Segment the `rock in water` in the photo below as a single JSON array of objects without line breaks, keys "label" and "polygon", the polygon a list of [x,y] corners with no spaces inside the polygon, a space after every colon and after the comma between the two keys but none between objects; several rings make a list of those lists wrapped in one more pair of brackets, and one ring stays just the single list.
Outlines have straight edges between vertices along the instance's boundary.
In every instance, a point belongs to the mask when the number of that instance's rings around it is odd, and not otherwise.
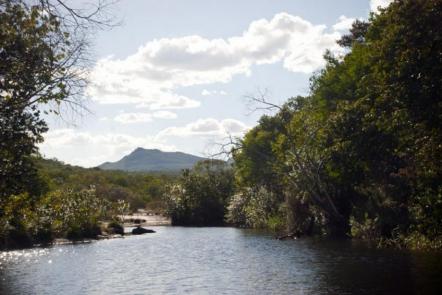
[{"label": "rock in water", "polygon": [[140,227],[137,227],[132,230],[132,234],[134,235],[138,235],[148,233],[155,233],[155,231],[153,230],[144,228],[139,226]]}]

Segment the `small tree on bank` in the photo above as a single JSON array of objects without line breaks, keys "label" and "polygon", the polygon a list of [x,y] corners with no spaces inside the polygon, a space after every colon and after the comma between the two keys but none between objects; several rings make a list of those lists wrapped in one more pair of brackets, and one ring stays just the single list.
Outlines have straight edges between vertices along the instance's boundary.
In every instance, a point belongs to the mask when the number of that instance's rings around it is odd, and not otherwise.
[{"label": "small tree on bank", "polygon": [[229,165],[223,161],[215,160],[200,161],[192,170],[184,170],[180,178],[176,184],[171,184],[165,194],[165,199],[167,206],[167,213],[172,217],[172,224],[177,225],[195,225],[199,226],[216,225],[223,225],[229,199],[233,195],[234,181],[233,171]]}]

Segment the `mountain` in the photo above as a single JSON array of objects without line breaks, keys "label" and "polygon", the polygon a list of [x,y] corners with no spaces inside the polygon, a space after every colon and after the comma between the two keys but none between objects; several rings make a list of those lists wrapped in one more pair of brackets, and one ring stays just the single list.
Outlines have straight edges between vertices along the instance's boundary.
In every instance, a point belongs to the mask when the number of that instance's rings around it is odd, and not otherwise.
[{"label": "mountain", "polygon": [[171,171],[178,171],[182,169],[191,168],[199,161],[207,159],[204,158],[180,152],[164,152],[157,149],[149,149],[137,148],[131,153],[120,160],[115,162],[105,162],[97,167],[106,170],[113,170],[136,171],[150,172]]}]

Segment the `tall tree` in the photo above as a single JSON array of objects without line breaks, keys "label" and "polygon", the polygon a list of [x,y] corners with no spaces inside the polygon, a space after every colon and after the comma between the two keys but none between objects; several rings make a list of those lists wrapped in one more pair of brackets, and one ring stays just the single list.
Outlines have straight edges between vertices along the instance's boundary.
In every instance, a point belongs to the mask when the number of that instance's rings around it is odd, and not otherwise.
[{"label": "tall tree", "polygon": [[101,15],[108,2],[100,2],[91,10],[74,9],[63,0],[0,0],[0,221],[4,222],[4,208],[12,195],[24,194],[32,198],[31,206],[44,189],[44,185],[37,175],[32,158],[38,151],[37,146],[43,139],[42,134],[48,130],[46,124],[41,116],[41,112],[59,113],[60,106],[67,104],[74,110],[83,107],[82,93],[86,85],[86,76],[88,60],[87,55],[89,33],[94,27],[109,24]]},{"label": "tall tree", "polygon": [[[83,108],[82,93],[86,84],[86,73],[89,58],[87,56],[89,45],[88,40],[90,31],[96,27],[111,24],[102,14],[109,2],[99,1],[93,9],[75,9],[60,0],[41,0],[37,1],[13,0],[0,0],[0,152],[1,156],[0,167],[0,185],[2,197],[10,193],[18,193],[26,187],[19,188],[19,182],[25,183],[32,169],[29,157],[37,151],[36,144],[43,140],[42,134],[48,129],[41,117],[41,111],[58,113],[60,105],[68,103],[71,108]],[[17,177],[21,173],[28,173],[26,177]],[[50,107],[41,107],[49,103]]]}]

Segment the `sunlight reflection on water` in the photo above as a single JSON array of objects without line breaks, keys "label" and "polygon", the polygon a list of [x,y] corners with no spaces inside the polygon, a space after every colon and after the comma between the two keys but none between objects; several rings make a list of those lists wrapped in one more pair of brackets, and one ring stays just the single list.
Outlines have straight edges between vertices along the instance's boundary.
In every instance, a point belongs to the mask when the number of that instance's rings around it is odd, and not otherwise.
[{"label": "sunlight reflection on water", "polygon": [[20,250],[10,251],[0,252],[0,266],[6,265],[12,263],[20,261],[30,262],[32,261],[36,261],[41,257],[48,254],[50,250],[41,248],[34,248],[36,249],[32,249]]}]

